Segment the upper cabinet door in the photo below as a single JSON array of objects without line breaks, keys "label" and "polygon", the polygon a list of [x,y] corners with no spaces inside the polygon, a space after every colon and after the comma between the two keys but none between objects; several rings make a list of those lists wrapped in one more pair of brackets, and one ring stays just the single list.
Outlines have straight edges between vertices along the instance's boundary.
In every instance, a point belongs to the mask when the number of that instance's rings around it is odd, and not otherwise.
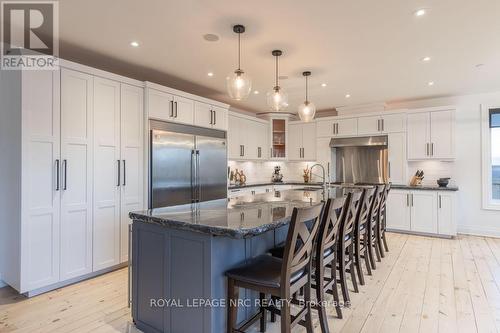
[{"label": "upper cabinet door", "polygon": [[149,118],[167,121],[171,120],[173,117],[173,95],[160,91],[152,89],[147,89],[148,105],[148,114]]},{"label": "upper cabinet door", "polygon": [[336,121],[337,125],[337,130],[336,128],[335,135],[338,136],[356,136],[358,133],[358,119],[356,118],[351,118],[347,119],[340,119]]},{"label": "upper cabinet door", "polygon": [[371,116],[369,117],[362,117],[358,118],[358,134],[361,135],[371,135],[380,133],[382,128],[381,125],[381,117],[379,116]]},{"label": "upper cabinet door", "polygon": [[227,135],[228,147],[228,156],[230,160],[235,160],[242,159],[242,143],[240,139],[240,120],[241,118],[229,115],[228,120],[228,131]]},{"label": "upper cabinet door", "polygon": [[193,123],[197,126],[206,127],[212,128],[214,121],[213,110],[211,106],[211,105],[204,103],[199,102],[195,102],[195,123]]},{"label": "upper cabinet door", "polygon": [[122,168],[121,179],[121,209],[120,232],[120,261],[124,262],[128,260],[128,226],[131,221],[129,217],[129,212],[136,211],[144,209],[144,180],[143,171],[144,167],[143,132],[144,115],[143,104],[143,89],[125,84],[121,84],[121,150]]},{"label": "upper cabinet door", "polygon": [[86,274],[92,272],[92,194],[93,174],[92,170],[93,104],[93,77],[83,73],[62,68],[61,75],[61,179],[61,254],[60,273],[61,281]]},{"label": "upper cabinet door", "polygon": [[317,137],[330,137],[334,136],[335,122],[332,120],[319,120],[317,123]]},{"label": "upper cabinet door", "polygon": [[302,143],[303,150],[303,154],[302,159],[309,161],[316,161],[316,123],[311,122],[309,123],[305,123],[302,125],[303,131],[302,137],[303,145]]},{"label": "upper cabinet door", "polygon": [[408,151],[408,159],[411,160],[426,159],[430,157],[430,146],[429,142],[430,134],[430,116],[428,112],[422,112],[418,113],[408,114],[407,121],[407,129]]},{"label": "upper cabinet door", "polygon": [[431,157],[435,159],[450,159],[454,158],[455,152],[454,143],[455,139],[454,128],[454,110],[447,110],[445,111],[430,112],[430,122],[431,126],[430,133],[430,146],[431,144],[430,153]]},{"label": "upper cabinet door", "polygon": [[174,96],[174,104],[173,121],[186,124],[194,124],[194,101],[190,99],[178,96]]},{"label": "upper cabinet door", "polygon": [[389,133],[388,136],[388,150],[389,172],[389,179],[391,183],[398,184],[406,184],[406,171],[407,167],[406,152],[406,133]]},{"label": "upper cabinet door", "polygon": [[302,133],[303,125],[296,123],[290,123],[288,127],[288,160],[302,160]]},{"label": "upper cabinet door", "polygon": [[94,135],[93,139],[94,145],[93,220],[93,272],[119,264],[120,251],[120,187],[121,183],[120,176],[121,161],[120,154],[120,82],[95,77],[94,82]]},{"label": "upper cabinet door", "polygon": [[406,114],[391,114],[389,115],[383,115],[381,119],[381,131],[385,133],[391,133],[404,132],[406,129]]},{"label": "upper cabinet door", "polygon": [[256,139],[258,143],[257,147],[258,153],[258,159],[268,159],[270,150],[269,149],[268,137],[269,133],[269,128],[268,124],[264,123],[258,123],[257,127],[258,129],[257,135]]},{"label": "upper cabinet door", "polygon": [[228,110],[220,107],[212,106],[213,114],[213,128],[221,130],[227,130],[228,126]]}]

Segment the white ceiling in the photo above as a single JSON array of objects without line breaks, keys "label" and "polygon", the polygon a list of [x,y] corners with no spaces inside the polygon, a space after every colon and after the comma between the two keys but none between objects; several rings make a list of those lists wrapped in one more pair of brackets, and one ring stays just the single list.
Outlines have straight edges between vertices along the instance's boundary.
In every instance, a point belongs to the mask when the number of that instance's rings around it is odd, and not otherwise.
[{"label": "white ceiling", "polygon": [[[303,70],[311,70],[310,87],[310,99],[322,110],[345,105],[493,91],[500,91],[500,1],[496,0],[312,0],[258,0],[248,1],[226,0],[180,0],[176,1],[154,0],[60,0],[60,22],[61,56],[100,68],[163,84],[226,102],[238,108],[255,111],[266,111],[265,93],[273,87],[274,63],[271,50],[279,48],[284,51],[281,61],[281,74],[290,78],[281,82],[290,95],[290,110],[294,112],[303,99],[304,91]],[[242,37],[242,68],[253,78],[253,88],[261,92],[242,102],[230,101],[225,92],[225,76],[236,68],[237,35],[232,32],[231,26],[238,23],[246,25],[247,31]],[[201,37],[208,32],[221,36],[219,42],[207,42]],[[412,14],[419,8],[427,8],[427,14],[417,18]],[[128,44],[135,39],[141,46],[134,49]],[[425,55],[433,59],[426,64],[421,61]],[[428,81],[435,81],[434,87],[428,86]],[[208,77],[207,72],[215,72],[214,77]],[[347,93],[351,95],[350,99],[344,98]],[[328,87],[320,87],[324,81]],[[485,64],[478,69],[476,64]]]}]

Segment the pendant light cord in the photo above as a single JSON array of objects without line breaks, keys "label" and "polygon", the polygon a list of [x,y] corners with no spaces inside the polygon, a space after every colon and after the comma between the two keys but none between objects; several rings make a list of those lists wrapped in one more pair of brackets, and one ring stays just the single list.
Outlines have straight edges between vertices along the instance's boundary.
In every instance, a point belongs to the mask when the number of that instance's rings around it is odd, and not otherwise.
[{"label": "pendant light cord", "polygon": [[241,58],[241,43],[240,36],[241,38],[241,33],[238,33],[238,71],[241,71],[241,64],[240,66]]},{"label": "pendant light cord", "polygon": [[278,66],[279,68],[279,62],[278,60],[279,56],[276,56],[276,83],[275,88],[279,88],[279,83],[278,79],[279,81],[278,75],[279,77],[279,71]]},{"label": "pendant light cord", "polygon": [[308,101],[308,76],[306,76],[306,97],[305,99],[307,103]]}]

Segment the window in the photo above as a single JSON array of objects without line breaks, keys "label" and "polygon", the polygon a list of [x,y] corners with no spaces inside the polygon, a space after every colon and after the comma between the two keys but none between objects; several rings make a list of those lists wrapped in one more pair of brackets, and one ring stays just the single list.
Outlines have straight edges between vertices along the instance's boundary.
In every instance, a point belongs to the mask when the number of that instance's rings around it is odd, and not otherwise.
[{"label": "window", "polygon": [[484,109],[483,108],[482,123],[483,161],[483,208],[488,209],[496,209],[500,210],[500,107],[489,107]]},{"label": "window", "polygon": [[491,168],[492,176],[491,180],[492,190],[492,199],[496,201],[500,201],[500,109],[489,109],[489,120],[491,152]]}]

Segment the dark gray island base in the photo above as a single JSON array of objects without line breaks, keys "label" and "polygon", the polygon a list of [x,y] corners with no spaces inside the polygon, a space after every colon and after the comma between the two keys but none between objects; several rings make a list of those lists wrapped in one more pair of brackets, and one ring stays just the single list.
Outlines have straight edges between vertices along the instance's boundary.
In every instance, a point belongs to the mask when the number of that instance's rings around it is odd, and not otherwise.
[{"label": "dark gray island base", "polygon": [[[243,263],[250,258],[265,253],[270,249],[285,240],[293,207],[306,206],[324,199],[321,191],[304,191],[291,190],[280,192],[218,200],[200,203],[152,210],[129,214],[133,220],[132,233],[132,315],[137,328],[145,332],[202,332],[221,333],[226,331],[226,271]],[[249,302],[239,308],[238,321],[248,320],[257,310],[254,301],[259,295],[246,290],[240,290],[240,299]],[[328,195],[332,197],[343,196],[343,190],[333,190]]]}]

